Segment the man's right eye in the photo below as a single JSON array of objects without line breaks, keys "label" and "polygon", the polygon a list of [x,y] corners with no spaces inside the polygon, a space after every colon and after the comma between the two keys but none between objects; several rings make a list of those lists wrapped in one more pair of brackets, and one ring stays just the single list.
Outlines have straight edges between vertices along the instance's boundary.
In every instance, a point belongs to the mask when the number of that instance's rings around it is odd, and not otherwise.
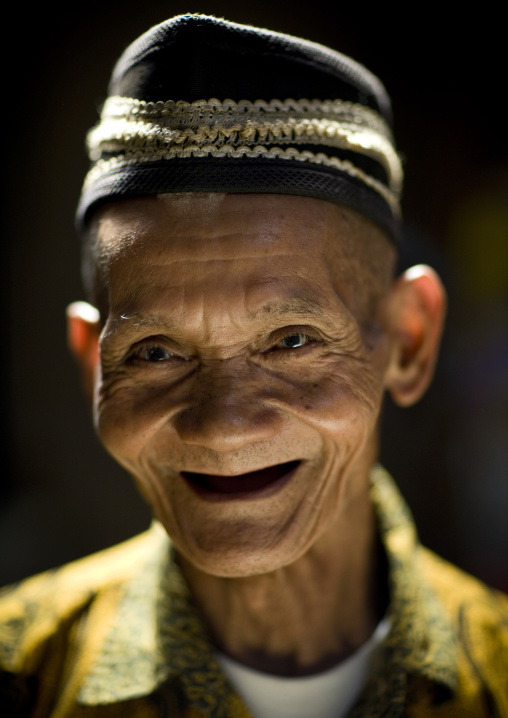
[{"label": "man's right eye", "polygon": [[132,361],[140,361],[153,363],[160,362],[164,362],[172,359],[176,359],[180,358],[165,347],[158,344],[146,344],[148,345],[143,345],[135,349],[130,355],[129,360]]},{"label": "man's right eye", "polygon": [[157,362],[164,361],[173,357],[174,355],[166,349],[160,346],[150,346],[142,349],[138,356],[143,359],[147,361],[153,362]]}]

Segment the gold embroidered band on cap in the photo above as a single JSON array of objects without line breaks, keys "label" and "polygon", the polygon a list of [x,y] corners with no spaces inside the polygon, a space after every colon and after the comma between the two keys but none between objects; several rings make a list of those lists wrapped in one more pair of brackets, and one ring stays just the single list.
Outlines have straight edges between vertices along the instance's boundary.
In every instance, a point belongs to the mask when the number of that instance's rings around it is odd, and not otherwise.
[{"label": "gold embroidered band on cap", "polygon": [[[184,101],[148,102],[113,95],[106,101],[101,116],[101,121],[88,135],[89,156],[95,163],[86,178],[85,185],[92,183],[112,168],[184,157],[277,158],[292,161],[308,162],[338,169],[358,179],[379,193],[388,203],[397,216],[400,212],[399,203],[403,177],[401,162],[394,148],[390,128],[379,114],[364,105],[338,100],[259,100],[255,102],[211,99],[189,103]],[[355,165],[352,161],[334,155],[333,149],[353,152],[375,160],[385,170],[388,180],[386,185]],[[316,144],[316,153],[307,148]]]}]

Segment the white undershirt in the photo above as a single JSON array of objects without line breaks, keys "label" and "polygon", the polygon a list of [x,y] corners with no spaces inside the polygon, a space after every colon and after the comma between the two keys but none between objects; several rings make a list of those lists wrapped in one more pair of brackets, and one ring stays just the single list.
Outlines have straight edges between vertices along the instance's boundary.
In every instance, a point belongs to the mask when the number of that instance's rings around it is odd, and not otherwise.
[{"label": "white undershirt", "polygon": [[260,672],[247,667],[217,651],[217,658],[223,670],[255,718],[335,718],[343,718],[351,708],[359,696],[369,675],[374,658],[390,628],[390,621],[385,618],[380,623],[368,641],[349,657],[338,665],[326,671],[316,675],[294,678],[276,676]]}]

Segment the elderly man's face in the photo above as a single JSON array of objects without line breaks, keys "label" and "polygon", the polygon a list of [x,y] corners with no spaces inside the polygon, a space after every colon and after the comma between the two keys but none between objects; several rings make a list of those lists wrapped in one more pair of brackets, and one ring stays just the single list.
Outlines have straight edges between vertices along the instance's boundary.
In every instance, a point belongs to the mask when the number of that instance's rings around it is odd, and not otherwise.
[{"label": "elderly man's face", "polygon": [[[109,291],[109,313],[100,339],[101,365],[96,382],[95,417],[98,433],[107,450],[130,472],[178,548],[193,564],[215,575],[235,576],[266,572],[296,560],[337,523],[350,504],[368,491],[368,472],[376,454],[376,426],[381,405],[389,348],[378,312],[394,254],[381,232],[357,214],[318,199],[261,195],[186,195],[132,200],[111,205],[101,212],[98,232],[106,258],[106,274]],[[360,248],[383,246],[382,264],[369,270],[360,260]]]}]

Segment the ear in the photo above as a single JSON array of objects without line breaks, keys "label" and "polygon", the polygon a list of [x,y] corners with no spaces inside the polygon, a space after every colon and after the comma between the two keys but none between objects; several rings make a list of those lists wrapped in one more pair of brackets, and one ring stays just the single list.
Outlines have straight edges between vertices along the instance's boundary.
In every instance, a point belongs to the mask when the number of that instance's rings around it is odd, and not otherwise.
[{"label": "ear", "polygon": [[385,385],[395,402],[401,406],[409,406],[418,401],[425,392],[432,379],[438,354],[446,310],[446,293],[438,275],[427,265],[418,265],[408,270],[396,280],[388,298],[386,315],[387,329],[391,344],[390,358],[385,376]]},{"label": "ear", "polygon": [[100,318],[99,311],[94,307],[86,302],[78,301],[70,304],[67,308],[66,314],[67,320],[67,337],[68,345],[76,360],[81,371],[84,388],[88,399],[92,401],[94,385],[95,373],[99,363],[99,352]]}]

